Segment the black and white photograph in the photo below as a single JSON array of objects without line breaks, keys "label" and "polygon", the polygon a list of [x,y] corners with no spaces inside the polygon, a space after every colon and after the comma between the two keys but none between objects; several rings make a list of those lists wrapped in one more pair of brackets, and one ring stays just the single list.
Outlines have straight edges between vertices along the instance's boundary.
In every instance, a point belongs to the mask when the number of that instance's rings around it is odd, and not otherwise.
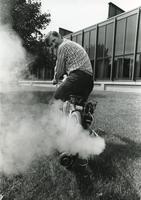
[{"label": "black and white photograph", "polygon": [[98,0],[0,0],[0,200],[141,200],[141,0],[132,1],[122,0],[106,1]]}]

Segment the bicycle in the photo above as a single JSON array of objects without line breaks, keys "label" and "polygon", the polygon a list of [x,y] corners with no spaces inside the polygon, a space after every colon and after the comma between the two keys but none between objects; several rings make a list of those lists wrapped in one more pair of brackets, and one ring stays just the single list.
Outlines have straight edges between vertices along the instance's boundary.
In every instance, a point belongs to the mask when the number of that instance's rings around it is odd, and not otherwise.
[{"label": "bicycle", "polygon": [[[94,126],[95,121],[94,112],[96,108],[97,102],[89,102],[81,96],[70,95],[70,96],[69,100],[64,102],[62,111],[68,118],[68,120],[72,121],[76,124],[80,124],[83,128],[88,130],[89,131],[89,135],[92,136],[97,137],[98,135],[94,130],[92,127]],[[64,152],[59,155],[59,160],[60,164],[66,167],[66,168],[70,168],[77,159],[79,159],[79,153],[78,153],[75,155],[68,154],[67,152]],[[82,159],[80,164],[84,166],[87,165],[88,161],[87,159]]]},{"label": "bicycle", "polygon": [[[72,95],[70,95],[69,99],[63,103],[63,106],[62,111],[68,118],[68,120],[72,121],[76,124],[77,124],[81,125],[84,129],[88,130],[90,136],[94,137],[98,137],[99,136],[98,133],[94,130],[95,122],[95,117],[94,113],[96,109],[97,102],[95,101],[89,101],[86,99],[80,96]],[[73,167],[72,166],[79,158],[79,152],[74,155],[70,154],[66,152],[63,152],[59,153],[59,163],[67,168]],[[81,162],[81,166],[85,166],[88,164],[88,160],[86,159],[82,159]],[[59,83],[60,85],[60,82]]]}]

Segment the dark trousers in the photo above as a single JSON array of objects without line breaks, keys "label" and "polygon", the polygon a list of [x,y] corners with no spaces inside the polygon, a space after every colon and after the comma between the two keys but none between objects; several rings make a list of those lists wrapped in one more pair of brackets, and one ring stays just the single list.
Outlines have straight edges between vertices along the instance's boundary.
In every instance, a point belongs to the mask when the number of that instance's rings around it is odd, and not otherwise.
[{"label": "dark trousers", "polygon": [[86,99],[87,99],[93,88],[93,77],[90,75],[84,72],[79,70],[74,70],[76,71],[71,72],[67,78],[57,89],[54,96],[55,99],[62,99],[60,100],[64,101],[68,100],[70,95],[74,95],[81,96]]}]

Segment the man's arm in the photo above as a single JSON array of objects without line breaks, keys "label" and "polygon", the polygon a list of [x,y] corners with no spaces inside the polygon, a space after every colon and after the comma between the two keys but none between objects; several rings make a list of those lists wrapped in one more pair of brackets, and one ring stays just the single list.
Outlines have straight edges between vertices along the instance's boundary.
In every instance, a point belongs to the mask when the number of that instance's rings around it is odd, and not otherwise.
[{"label": "man's arm", "polygon": [[61,76],[65,73],[65,69],[64,56],[64,52],[60,50],[58,52],[57,58],[56,65],[54,69],[54,78],[57,82]]}]

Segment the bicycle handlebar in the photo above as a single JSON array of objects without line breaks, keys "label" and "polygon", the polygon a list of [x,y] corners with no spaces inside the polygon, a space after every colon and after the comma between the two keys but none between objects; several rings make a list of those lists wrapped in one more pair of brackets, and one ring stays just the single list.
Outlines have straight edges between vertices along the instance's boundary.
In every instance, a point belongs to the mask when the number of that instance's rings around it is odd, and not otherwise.
[{"label": "bicycle handlebar", "polygon": [[60,84],[66,80],[67,76],[68,75],[64,75],[63,77],[64,78],[57,81],[56,79],[53,79],[52,83],[53,85],[57,85]]}]

